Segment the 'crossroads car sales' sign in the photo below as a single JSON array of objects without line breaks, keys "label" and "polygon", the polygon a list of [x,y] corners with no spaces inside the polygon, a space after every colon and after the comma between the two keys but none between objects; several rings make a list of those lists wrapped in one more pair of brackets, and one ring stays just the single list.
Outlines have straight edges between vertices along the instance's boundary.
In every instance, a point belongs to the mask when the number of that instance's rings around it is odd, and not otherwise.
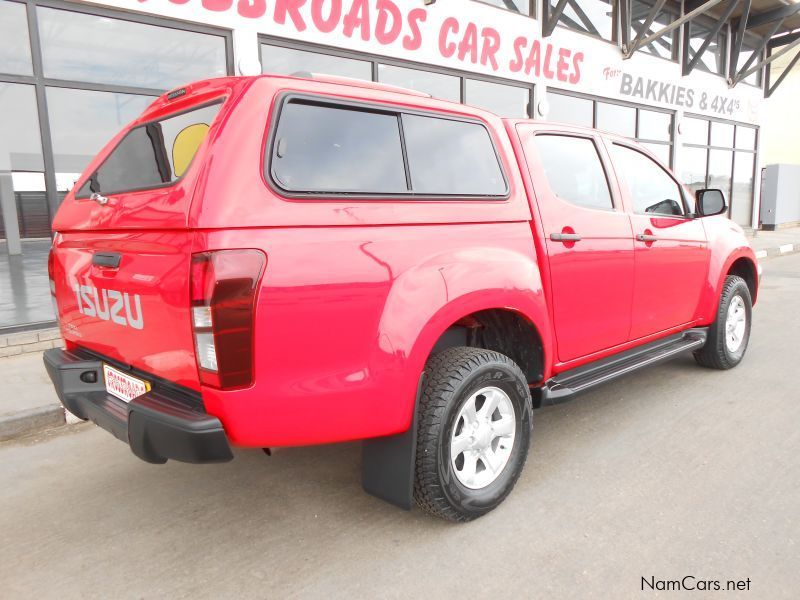
[{"label": "'crossroads car sales' sign", "polygon": [[[315,43],[485,74],[667,107],[749,121],[755,120],[761,92],[757,88],[741,85],[729,91],[723,78],[702,74],[697,85],[695,76],[682,77],[677,63],[639,53],[629,61],[624,61],[617,46],[559,27],[548,38],[541,38],[539,22],[477,2],[439,2],[427,7],[419,0],[109,0],[123,8],[136,8],[179,18],[189,18],[234,29]],[[628,68],[634,64],[637,74]]]}]

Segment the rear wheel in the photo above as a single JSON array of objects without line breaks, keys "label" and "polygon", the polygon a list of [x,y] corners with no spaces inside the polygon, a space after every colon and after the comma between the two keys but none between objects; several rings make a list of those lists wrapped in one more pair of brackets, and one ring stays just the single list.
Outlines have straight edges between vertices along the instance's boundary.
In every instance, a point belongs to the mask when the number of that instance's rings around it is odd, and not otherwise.
[{"label": "rear wheel", "polygon": [[470,521],[490,511],[501,503],[510,492],[517,480],[526,460],[531,434],[531,396],[522,370],[509,358],[496,352],[476,348],[460,347],[448,349],[435,355],[429,360],[419,406],[414,495],[417,504],[432,515],[452,521]]},{"label": "rear wheel", "polygon": [[740,277],[731,275],[727,277],[723,286],[715,322],[710,328],[707,341],[701,350],[694,353],[696,361],[704,367],[719,369],[729,369],[737,365],[743,358],[748,345],[751,325],[752,303],[749,289],[745,281]]}]

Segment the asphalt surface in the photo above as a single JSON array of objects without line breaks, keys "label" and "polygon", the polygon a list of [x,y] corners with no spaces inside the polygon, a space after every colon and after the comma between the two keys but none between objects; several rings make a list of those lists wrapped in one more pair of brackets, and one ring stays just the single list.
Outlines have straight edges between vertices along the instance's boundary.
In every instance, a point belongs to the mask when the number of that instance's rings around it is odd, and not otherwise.
[{"label": "asphalt surface", "polygon": [[732,595],[755,598],[796,598],[800,587],[800,395],[798,383],[800,341],[800,255],[768,260],[748,353],[742,365],[727,373],[701,369],[688,357],[631,375],[565,405],[535,412],[532,453],[516,489],[498,510],[468,525],[451,525],[416,512],[406,513],[362,493],[359,480],[360,453],[358,444],[279,450],[270,458],[258,451],[239,451],[234,462],[216,466],[148,465],[136,459],[124,445],[90,424],[0,446],[0,594],[4,598],[350,598],[359,597],[548,598],[729,597],[725,592],[653,592],[641,579],[703,581],[749,580],[749,589]]}]

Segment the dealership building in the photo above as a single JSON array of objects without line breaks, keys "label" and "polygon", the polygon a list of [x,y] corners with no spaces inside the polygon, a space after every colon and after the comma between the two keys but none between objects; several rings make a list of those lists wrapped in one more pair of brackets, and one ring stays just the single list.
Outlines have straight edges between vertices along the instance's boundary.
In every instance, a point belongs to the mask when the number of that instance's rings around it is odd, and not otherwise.
[{"label": "dealership building", "polygon": [[393,0],[112,0],[92,3],[57,0],[0,0],[0,329],[53,320],[43,265],[54,211],[92,157],[123,126],[138,116],[156,96],[195,79],[238,74],[275,73],[327,74],[376,81],[426,92],[436,97],[483,107],[503,116],[553,120],[589,126],[638,139],[693,188],[720,187],[728,198],[730,217],[745,228],[759,227],[759,120],[766,98],[784,77],[770,79],[770,62],[800,43],[798,4],[773,0]]}]

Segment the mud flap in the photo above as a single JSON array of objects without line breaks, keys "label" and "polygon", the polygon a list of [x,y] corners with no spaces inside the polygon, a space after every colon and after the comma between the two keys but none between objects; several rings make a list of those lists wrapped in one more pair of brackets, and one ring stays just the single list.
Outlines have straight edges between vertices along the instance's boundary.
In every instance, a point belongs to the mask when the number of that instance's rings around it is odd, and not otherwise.
[{"label": "mud flap", "polygon": [[362,487],[367,493],[406,510],[411,510],[413,503],[413,492],[417,430],[417,409],[424,376],[420,380],[415,401],[411,425],[407,431],[395,435],[365,440],[362,444]]}]

